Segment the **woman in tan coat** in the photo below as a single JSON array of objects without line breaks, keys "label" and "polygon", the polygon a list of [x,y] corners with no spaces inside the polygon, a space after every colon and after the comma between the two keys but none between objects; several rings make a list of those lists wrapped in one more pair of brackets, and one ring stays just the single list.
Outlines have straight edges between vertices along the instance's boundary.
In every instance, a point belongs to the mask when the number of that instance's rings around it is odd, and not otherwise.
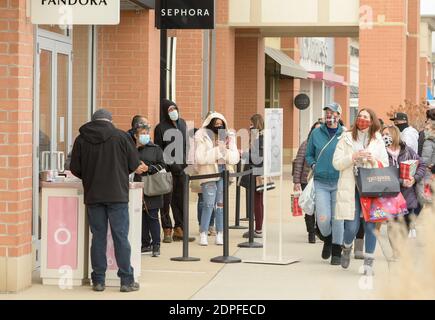
[{"label": "woman in tan coat", "polygon": [[[352,244],[358,231],[362,214],[359,192],[356,188],[355,171],[356,167],[374,168],[378,168],[378,162],[381,162],[384,167],[388,167],[389,163],[385,144],[380,133],[380,123],[374,111],[367,109],[362,109],[359,112],[354,125],[352,129],[341,136],[334,154],[333,161],[334,168],[340,172],[338,184],[336,208],[336,220],[345,220],[344,229],[344,242],[341,260],[341,264],[343,268],[348,268],[350,261],[350,255],[352,248]],[[371,223],[365,222],[365,240],[366,254],[364,260],[364,269],[365,274],[369,275],[373,274],[373,269],[374,253],[376,245],[375,224]]]},{"label": "woman in tan coat", "polygon": [[[228,131],[228,126],[226,120],[222,114],[216,112],[209,115],[204,122],[201,129],[198,130],[195,135],[195,170],[198,175],[203,175],[219,173],[227,169],[234,173],[234,166],[240,161],[240,154],[237,148],[235,136],[232,132]],[[219,177],[201,180],[200,181],[203,199],[203,205],[201,214],[200,233],[200,245],[208,245],[207,233],[209,228],[211,215],[215,208],[216,236],[216,245],[223,245],[223,179]]]}]

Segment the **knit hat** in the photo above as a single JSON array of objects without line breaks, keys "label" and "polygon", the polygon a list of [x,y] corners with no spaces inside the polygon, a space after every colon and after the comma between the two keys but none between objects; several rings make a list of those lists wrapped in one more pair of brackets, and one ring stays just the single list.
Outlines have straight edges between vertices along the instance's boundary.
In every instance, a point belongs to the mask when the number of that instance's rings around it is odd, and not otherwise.
[{"label": "knit hat", "polygon": [[92,116],[91,120],[93,121],[100,120],[108,120],[112,121],[112,115],[108,110],[104,109],[98,109]]}]

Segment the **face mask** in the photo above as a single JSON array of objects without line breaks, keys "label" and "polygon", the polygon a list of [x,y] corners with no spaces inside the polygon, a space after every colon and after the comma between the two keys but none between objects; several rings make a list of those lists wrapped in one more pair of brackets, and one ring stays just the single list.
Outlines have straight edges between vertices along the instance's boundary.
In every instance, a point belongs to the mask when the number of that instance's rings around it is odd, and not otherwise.
[{"label": "face mask", "polygon": [[391,136],[387,135],[383,136],[383,138],[385,145],[387,148],[391,146],[393,144],[393,140]]},{"label": "face mask", "polygon": [[371,123],[371,121],[366,119],[360,118],[358,118],[356,122],[356,127],[361,131],[366,129],[370,127]]},{"label": "face mask", "polygon": [[216,126],[218,127],[213,127],[213,129],[212,129],[215,134],[218,134],[219,132],[219,130],[223,130],[225,129],[224,126]]},{"label": "face mask", "polygon": [[173,121],[177,121],[179,118],[178,111],[176,110],[174,110],[168,113],[168,114],[171,120]]},{"label": "face mask", "polygon": [[330,125],[334,125],[338,123],[338,118],[334,116],[327,116],[325,119],[326,124],[332,126]]},{"label": "face mask", "polygon": [[139,135],[139,143],[142,145],[147,145],[150,141],[150,135],[148,134],[143,134]]},{"label": "face mask", "polygon": [[404,129],[405,130],[408,126],[408,124],[406,123],[402,123],[404,124],[398,124],[396,125],[399,129],[401,133]]}]

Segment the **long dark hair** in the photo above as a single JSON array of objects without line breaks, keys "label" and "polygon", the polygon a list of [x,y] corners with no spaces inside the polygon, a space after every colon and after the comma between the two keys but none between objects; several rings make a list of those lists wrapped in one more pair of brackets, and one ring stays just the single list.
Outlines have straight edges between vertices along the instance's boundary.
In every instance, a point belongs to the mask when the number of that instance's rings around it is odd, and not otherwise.
[{"label": "long dark hair", "polygon": [[317,125],[321,125],[323,123],[319,121],[316,121],[312,126],[310,130],[307,138],[308,141],[312,133],[316,127]]},{"label": "long dark hair", "polygon": [[356,125],[356,123],[361,112],[366,111],[370,116],[372,124],[369,128],[369,141],[374,140],[377,132],[379,131],[381,127],[378,118],[373,110],[368,108],[364,108],[359,111],[354,123],[354,124],[351,130],[352,134],[353,141],[357,141],[358,137],[358,129]]},{"label": "long dark hair", "polygon": [[207,126],[206,128],[212,130],[213,130],[214,127],[217,120],[221,120],[223,124],[224,129],[228,129],[226,127],[225,121],[224,121],[220,118],[213,118]]}]

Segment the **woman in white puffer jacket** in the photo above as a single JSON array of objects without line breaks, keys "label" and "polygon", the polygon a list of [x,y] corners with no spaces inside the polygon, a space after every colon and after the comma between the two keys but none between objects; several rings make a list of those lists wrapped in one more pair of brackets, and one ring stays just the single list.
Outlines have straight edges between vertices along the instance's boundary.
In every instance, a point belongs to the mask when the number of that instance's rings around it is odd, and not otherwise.
[{"label": "woman in white puffer jacket", "polygon": [[[195,135],[195,171],[200,175],[219,173],[227,169],[231,172],[234,172],[234,166],[240,161],[240,154],[237,148],[235,136],[232,132],[228,131],[228,127],[227,122],[223,115],[215,112],[210,114],[203,123],[202,128],[197,131]],[[203,199],[203,206],[201,214],[200,235],[200,245],[208,245],[207,234],[213,209],[215,209],[215,217],[217,234],[216,237],[216,245],[223,245],[223,178],[211,178],[209,179],[200,180]]]},{"label": "woman in white puffer jacket", "polygon": [[[333,161],[334,168],[340,172],[337,191],[336,214],[336,220],[345,220],[344,229],[344,241],[341,259],[341,264],[343,268],[348,268],[350,261],[350,255],[352,248],[352,244],[357,234],[359,228],[362,212],[359,193],[356,189],[355,170],[356,167],[377,168],[380,161],[385,168],[389,166],[388,156],[383,138],[380,133],[380,123],[374,111],[367,109],[362,109],[359,112],[354,125],[352,129],[341,136],[334,154]],[[366,252],[364,260],[364,269],[366,274],[373,274],[373,269],[374,253],[376,246],[375,223],[365,222],[365,242]]]}]

